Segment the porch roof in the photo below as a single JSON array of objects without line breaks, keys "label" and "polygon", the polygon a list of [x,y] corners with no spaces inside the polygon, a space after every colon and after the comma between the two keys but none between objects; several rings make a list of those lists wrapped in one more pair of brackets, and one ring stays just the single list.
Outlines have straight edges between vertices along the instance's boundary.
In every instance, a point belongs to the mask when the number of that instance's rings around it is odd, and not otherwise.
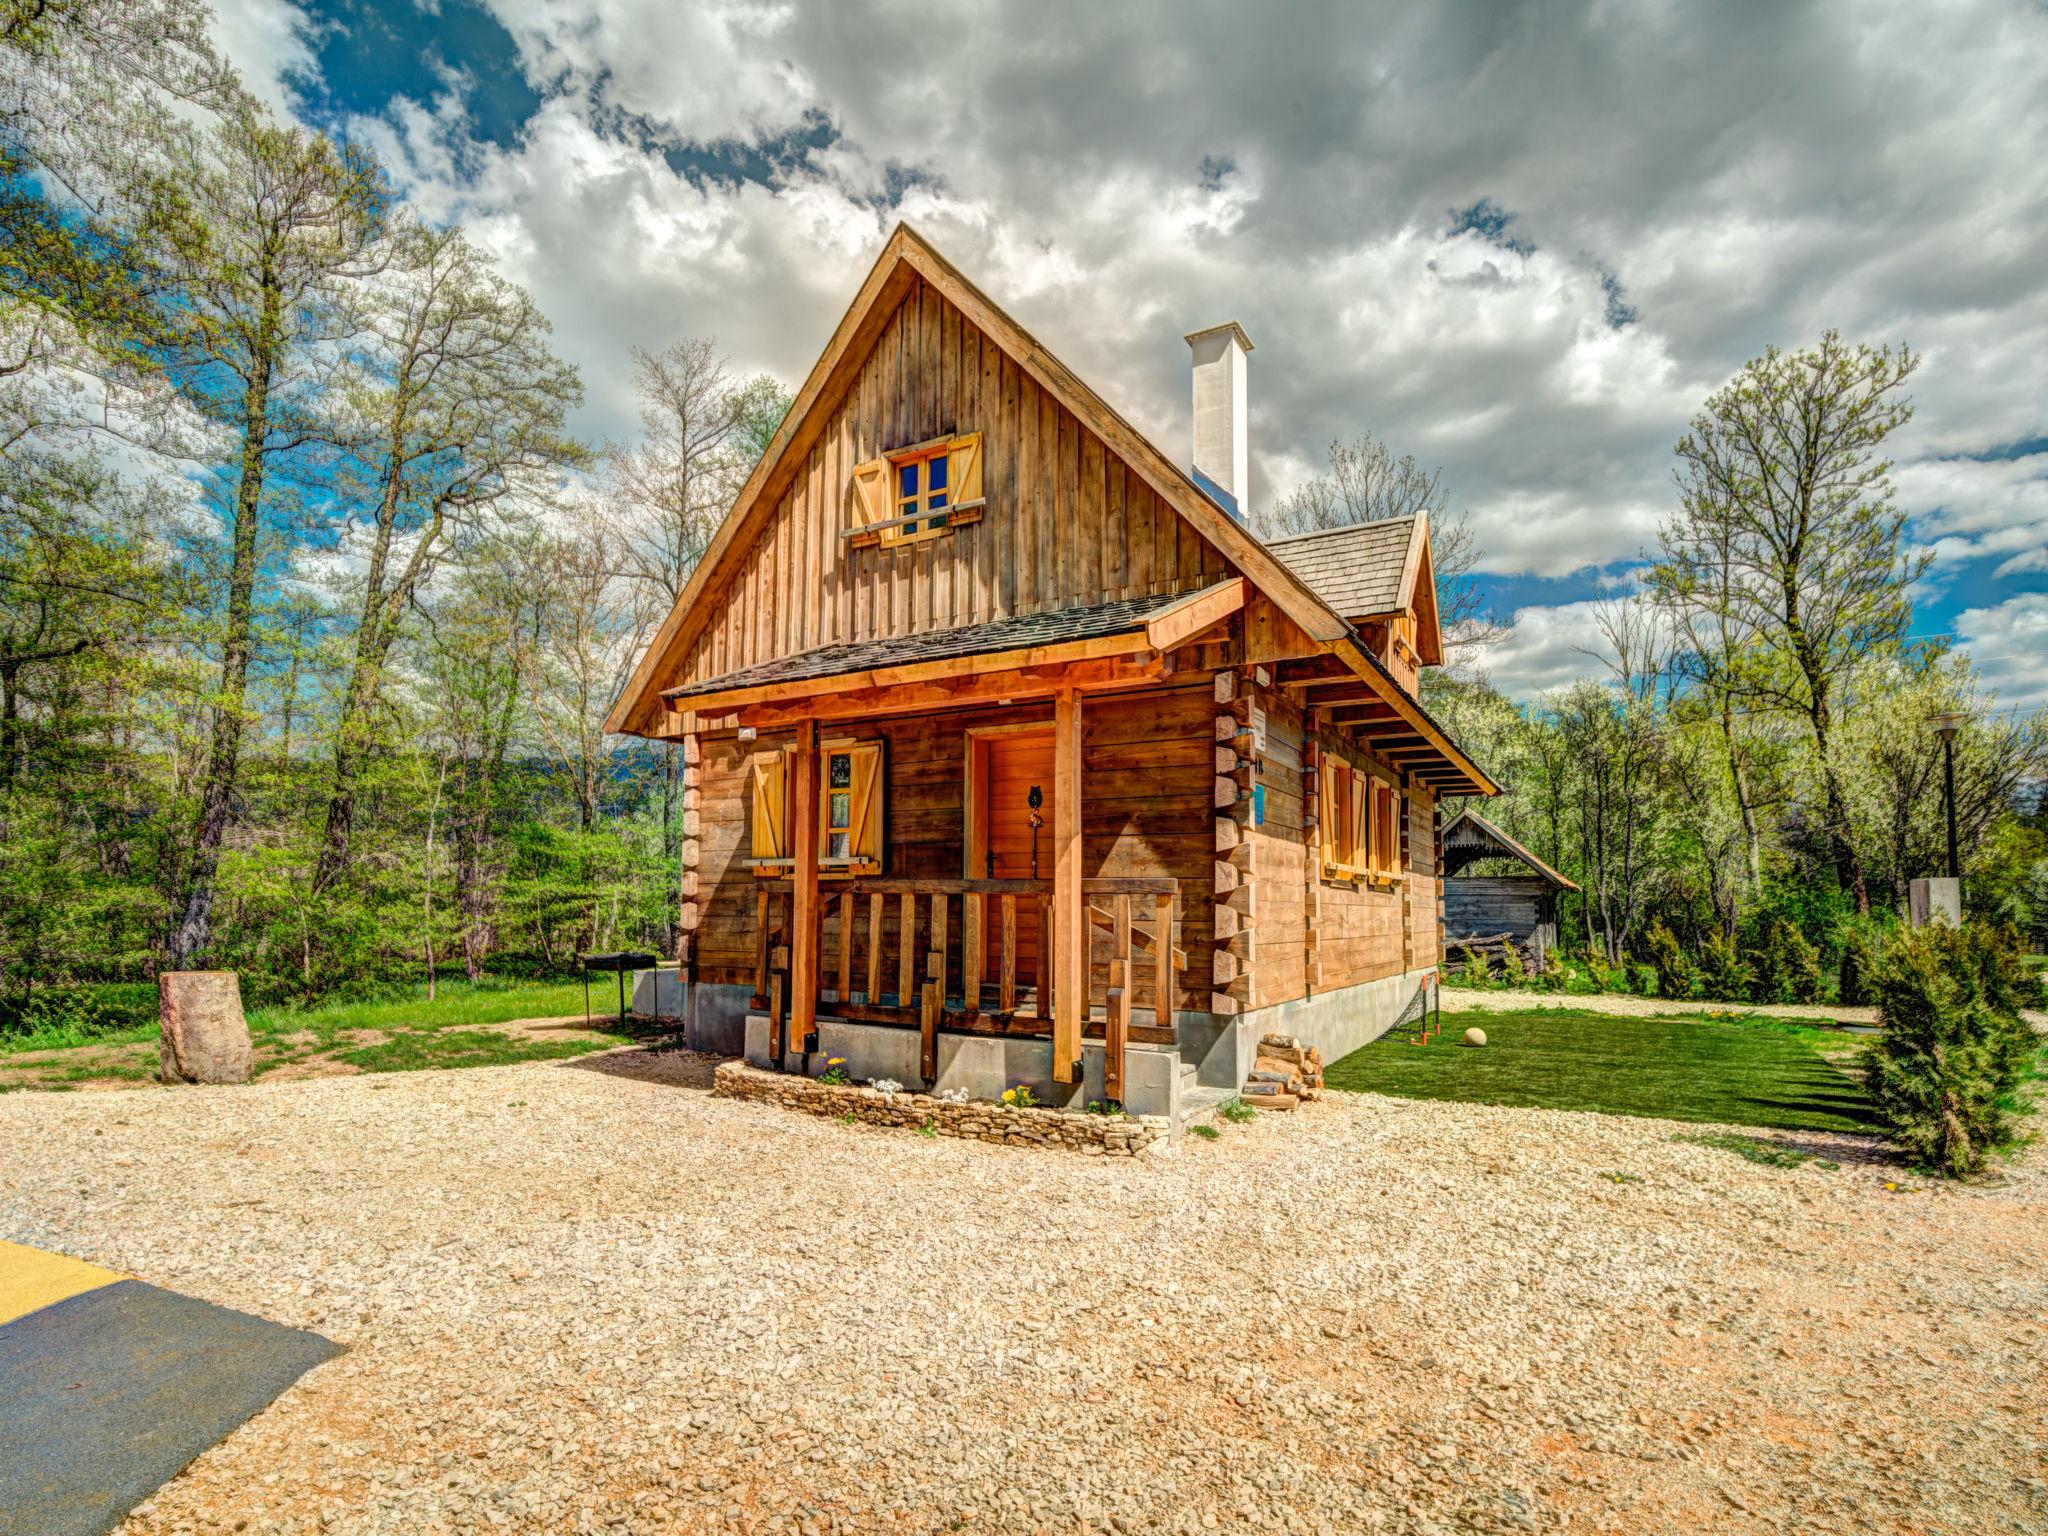
[{"label": "porch roof", "polygon": [[736,690],[813,681],[937,661],[1031,649],[1140,631],[1149,619],[1192,595],[1171,591],[1077,608],[1057,609],[942,630],[818,648],[663,691],[674,708],[686,707],[691,699]]}]

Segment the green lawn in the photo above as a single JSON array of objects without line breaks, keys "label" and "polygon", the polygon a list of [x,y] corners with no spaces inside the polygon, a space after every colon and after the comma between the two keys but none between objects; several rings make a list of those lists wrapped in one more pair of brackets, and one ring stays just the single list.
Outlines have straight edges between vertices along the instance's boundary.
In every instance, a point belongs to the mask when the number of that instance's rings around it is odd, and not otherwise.
[{"label": "green lawn", "polygon": [[[430,1002],[423,986],[373,1001],[339,1002],[310,1008],[254,1007],[248,1013],[257,1077],[288,1067],[304,1071],[355,1070],[373,1072],[495,1065],[567,1058],[603,1049],[633,1036],[617,1028],[614,983],[610,977],[592,987],[593,1029],[527,1031],[493,1028],[526,1019],[580,1018],[585,1004],[581,982],[443,981]],[[0,1035],[0,1092],[30,1088],[61,1089],[85,1083],[147,1082],[156,1076],[156,1028],[153,1018],[147,1025],[123,1023],[82,1033],[72,1026]]]},{"label": "green lawn", "polygon": [[[1442,1034],[1428,1045],[1410,1045],[1410,1031],[1401,1028],[1327,1068],[1328,1086],[1411,1098],[1592,1111],[1685,1121],[1726,1123],[1785,1129],[1873,1133],[1878,1130],[1860,1085],[1845,1069],[1857,1048],[1853,1037],[1753,1015],[1635,1018],[1566,1010],[1444,1013]],[[1462,1044],[1464,1030],[1474,1024],[1486,1031],[1490,1044],[1477,1050]]]}]

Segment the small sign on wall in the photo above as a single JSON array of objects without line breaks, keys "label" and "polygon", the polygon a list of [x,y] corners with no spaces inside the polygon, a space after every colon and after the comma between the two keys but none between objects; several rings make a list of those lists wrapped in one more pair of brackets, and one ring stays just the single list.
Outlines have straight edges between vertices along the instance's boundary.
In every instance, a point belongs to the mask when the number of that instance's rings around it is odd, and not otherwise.
[{"label": "small sign on wall", "polygon": [[1266,746],[1267,716],[1265,710],[1254,703],[1250,708],[1249,719],[1254,755],[1263,756]]},{"label": "small sign on wall", "polygon": [[1255,784],[1251,792],[1251,825],[1255,827],[1263,825],[1264,819],[1264,784]]}]

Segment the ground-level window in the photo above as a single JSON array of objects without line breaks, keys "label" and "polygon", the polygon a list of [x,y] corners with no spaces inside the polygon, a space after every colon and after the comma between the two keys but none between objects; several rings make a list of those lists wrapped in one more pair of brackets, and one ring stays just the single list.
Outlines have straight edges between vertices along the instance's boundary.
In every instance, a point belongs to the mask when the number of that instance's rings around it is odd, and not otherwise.
[{"label": "ground-level window", "polygon": [[1403,870],[1399,830],[1400,793],[1397,787],[1371,772],[1326,752],[1321,764],[1319,792],[1323,874],[1333,880],[1390,879],[1398,877]]},{"label": "ground-level window", "polygon": [[[823,743],[819,753],[818,852],[821,874],[827,877],[880,873],[883,861],[886,789],[882,743],[844,741]],[[757,876],[784,877],[794,874],[794,842],[789,829],[794,796],[791,752],[781,749],[755,753],[752,762],[751,854]]]}]

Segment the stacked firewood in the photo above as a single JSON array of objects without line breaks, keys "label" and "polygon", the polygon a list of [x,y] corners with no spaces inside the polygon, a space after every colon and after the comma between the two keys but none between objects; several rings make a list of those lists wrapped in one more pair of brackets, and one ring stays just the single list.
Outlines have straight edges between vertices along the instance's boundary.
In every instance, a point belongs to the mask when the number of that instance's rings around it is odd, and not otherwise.
[{"label": "stacked firewood", "polygon": [[1323,1061],[1319,1051],[1290,1035],[1268,1034],[1261,1038],[1255,1063],[1240,1093],[1245,1102],[1259,1109],[1293,1110],[1301,1101],[1317,1099],[1323,1090]]}]

